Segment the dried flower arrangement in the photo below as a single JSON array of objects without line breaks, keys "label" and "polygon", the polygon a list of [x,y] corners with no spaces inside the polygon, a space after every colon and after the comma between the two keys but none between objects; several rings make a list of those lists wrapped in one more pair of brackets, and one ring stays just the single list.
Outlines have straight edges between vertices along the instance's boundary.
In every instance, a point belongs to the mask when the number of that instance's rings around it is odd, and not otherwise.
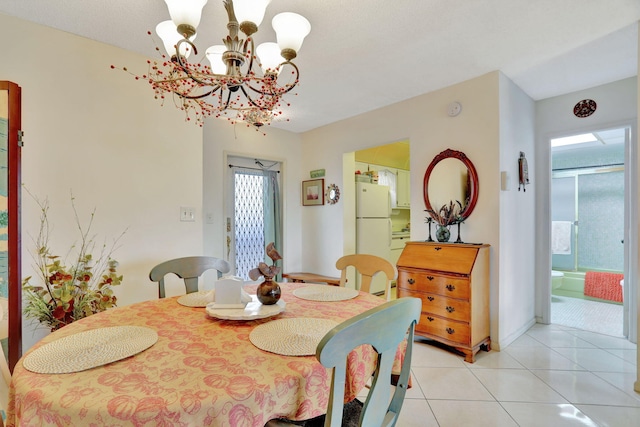
[{"label": "dried flower arrangement", "polygon": [[114,241],[110,248],[103,244],[99,256],[94,259],[92,252],[96,247],[95,237],[89,235],[94,218],[95,210],[91,213],[90,221],[86,228],[82,227],[72,195],[71,202],[74,211],[76,224],[80,233],[80,241],[78,246],[72,245],[69,251],[77,250],[74,261],[68,265],[51,251],[49,242],[50,228],[48,217],[49,204],[47,200],[41,201],[32,195],[41,209],[39,233],[34,239],[36,249],[33,254],[34,266],[42,285],[31,284],[32,276],[26,277],[23,281],[22,286],[25,303],[23,311],[25,317],[37,320],[43,325],[54,331],[72,322],[115,306],[117,299],[111,287],[121,284],[123,276],[117,274],[118,261],[110,258],[124,232]]},{"label": "dried flower arrangement", "polygon": [[434,210],[425,210],[436,223],[437,224],[445,227],[456,224],[460,222],[463,222],[464,218],[460,215],[463,209],[463,207],[460,201],[456,200],[455,202],[451,201],[447,204],[443,205],[437,212]]}]

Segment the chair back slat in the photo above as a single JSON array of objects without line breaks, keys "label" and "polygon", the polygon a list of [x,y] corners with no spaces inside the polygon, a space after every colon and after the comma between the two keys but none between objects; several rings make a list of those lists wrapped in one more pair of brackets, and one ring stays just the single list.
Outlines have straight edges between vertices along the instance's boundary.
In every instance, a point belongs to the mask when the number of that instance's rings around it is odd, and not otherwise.
[{"label": "chair back slat", "polygon": [[370,293],[370,287],[374,276],[378,273],[383,273],[386,277],[386,282],[384,296],[387,300],[390,300],[391,283],[397,276],[397,268],[384,258],[369,254],[352,254],[341,257],[336,263],[336,268],[341,271],[341,277],[340,286],[345,286],[346,282],[347,272],[347,267],[354,267],[360,276],[360,290],[364,292]]},{"label": "chair back slat", "polygon": [[159,298],[165,298],[165,288],[164,277],[168,274],[172,273],[184,280],[185,284],[186,293],[198,292],[198,279],[205,271],[212,270],[217,270],[217,275],[219,279],[223,274],[230,272],[231,268],[228,262],[219,258],[202,256],[193,256],[174,259],[163,262],[155,266],[150,272],[149,277],[151,281],[158,282],[159,288]]},{"label": "chair back slat", "polygon": [[[419,320],[422,304],[419,298],[400,298],[369,310],[338,325],[325,335],[317,347],[316,356],[323,365],[332,369],[332,383],[325,427],[340,426],[342,419],[345,378],[348,354],[355,348],[363,344],[370,344],[378,354],[378,361],[368,396],[364,403],[359,426],[395,426],[405,395],[409,377],[415,326]],[[398,346],[407,339],[405,355],[398,385],[390,402],[392,368]]]}]

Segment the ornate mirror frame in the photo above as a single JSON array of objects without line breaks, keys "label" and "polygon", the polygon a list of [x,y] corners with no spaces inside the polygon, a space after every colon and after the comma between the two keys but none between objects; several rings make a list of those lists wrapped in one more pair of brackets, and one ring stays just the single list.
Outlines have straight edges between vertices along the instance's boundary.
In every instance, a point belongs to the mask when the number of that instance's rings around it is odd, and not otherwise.
[{"label": "ornate mirror frame", "polygon": [[335,184],[330,184],[327,188],[325,197],[327,201],[328,204],[335,204],[339,201],[340,195],[340,191],[337,185]]},{"label": "ornate mirror frame", "polygon": [[471,160],[462,152],[449,149],[447,149],[436,155],[429,165],[424,175],[423,188],[423,195],[426,209],[433,211],[434,209],[429,198],[428,189],[429,180],[433,170],[438,163],[445,159],[452,158],[460,160],[466,167],[468,172],[469,190],[469,198],[468,202],[460,213],[460,216],[463,220],[469,217],[473,211],[477,202],[479,191],[479,185],[477,172]]},{"label": "ornate mirror frame", "polygon": [[22,353],[22,313],[21,260],[20,212],[21,176],[20,170],[21,156],[21,89],[17,84],[6,81],[0,81],[0,119],[1,123],[0,132],[0,145],[2,154],[0,158],[0,164],[4,170],[0,182],[0,196],[6,198],[6,211],[0,213],[7,216],[0,226],[6,234],[7,250],[0,259],[0,275],[4,283],[0,283],[0,297],[7,298],[7,312],[0,319],[3,323],[2,328],[6,326],[7,337],[2,337],[3,350],[7,359],[9,371],[12,372]]}]

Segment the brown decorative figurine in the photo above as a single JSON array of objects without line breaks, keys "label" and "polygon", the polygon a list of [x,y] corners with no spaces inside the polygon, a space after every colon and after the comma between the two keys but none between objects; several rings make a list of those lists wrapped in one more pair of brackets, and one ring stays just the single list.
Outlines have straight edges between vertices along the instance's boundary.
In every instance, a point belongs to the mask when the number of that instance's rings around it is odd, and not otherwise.
[{"label": "brown decorative figurine", "polygon": [[257,288],[256,293],[258,300],[265,305],[273,305],[279,301],[281,294],[281,290],[279,284],[272,279],[280,272],[280,267],[276,267],[276,262],[282,258],[275,246],[273,241],[266,246],[266,254],[273,262],[271,266],[269,266],[265,263],[261,262],[258,267],[249,271],[249,275],[250,279],[256,281],[260,276],[264,276],[264,281]]}]

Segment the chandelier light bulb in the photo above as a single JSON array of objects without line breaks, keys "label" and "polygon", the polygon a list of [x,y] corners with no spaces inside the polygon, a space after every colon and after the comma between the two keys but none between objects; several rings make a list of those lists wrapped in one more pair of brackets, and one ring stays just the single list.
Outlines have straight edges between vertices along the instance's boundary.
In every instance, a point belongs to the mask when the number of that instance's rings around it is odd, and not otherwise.
[{"label": "chandelier light bulb", "polygon": [[274,73],[280,73],[278,67],[282,61],[281,51],[277,43],[267,42],[259,45],[256,50],[256,53],[260,60],[260,64],[262,69],[265,74],[269,72]]},{"label": "chandelier light bulb", "polygon": [[222,61],[222,56],[226,50],[226,47],[223,45],[215,45],[208,48],[205,54],[211,65],[212,71],[216,74],[220,74],[222,75],[226,74],[227,68],[226,64]]},{"label": "chandelier light bulb", "polygon": [[285,12],[275,15],[272,21],[272,25],[277,35],[277,42],[281,50],[282,51],[291,50],[297,54],[301,47],[304,39],[310,32],[311,26],[308,20],[299,14],[288,12]]},{"label": "chandelier light bulb", "polygon": [[207,2],[207,0],[164,0],[167,6],[172,20],[175,24],[180,34],[186,34],[188,38],[195,33],[200,21],[203,8]]},{"label": "chandelier light bulb", "polygon": [[[183,37],[177,32],[177,28],[173,21],[168,20],[160,23],[156,26],[156,32],[163,42],[164,47],[169,57],[175,56],[176,52],[176,46]],[[183,57],[188,58],[193,48],[187,43],[181,43],[179,52]],[[188,40],[192,41],[195,40],[196,36],[195,34]]]}]

